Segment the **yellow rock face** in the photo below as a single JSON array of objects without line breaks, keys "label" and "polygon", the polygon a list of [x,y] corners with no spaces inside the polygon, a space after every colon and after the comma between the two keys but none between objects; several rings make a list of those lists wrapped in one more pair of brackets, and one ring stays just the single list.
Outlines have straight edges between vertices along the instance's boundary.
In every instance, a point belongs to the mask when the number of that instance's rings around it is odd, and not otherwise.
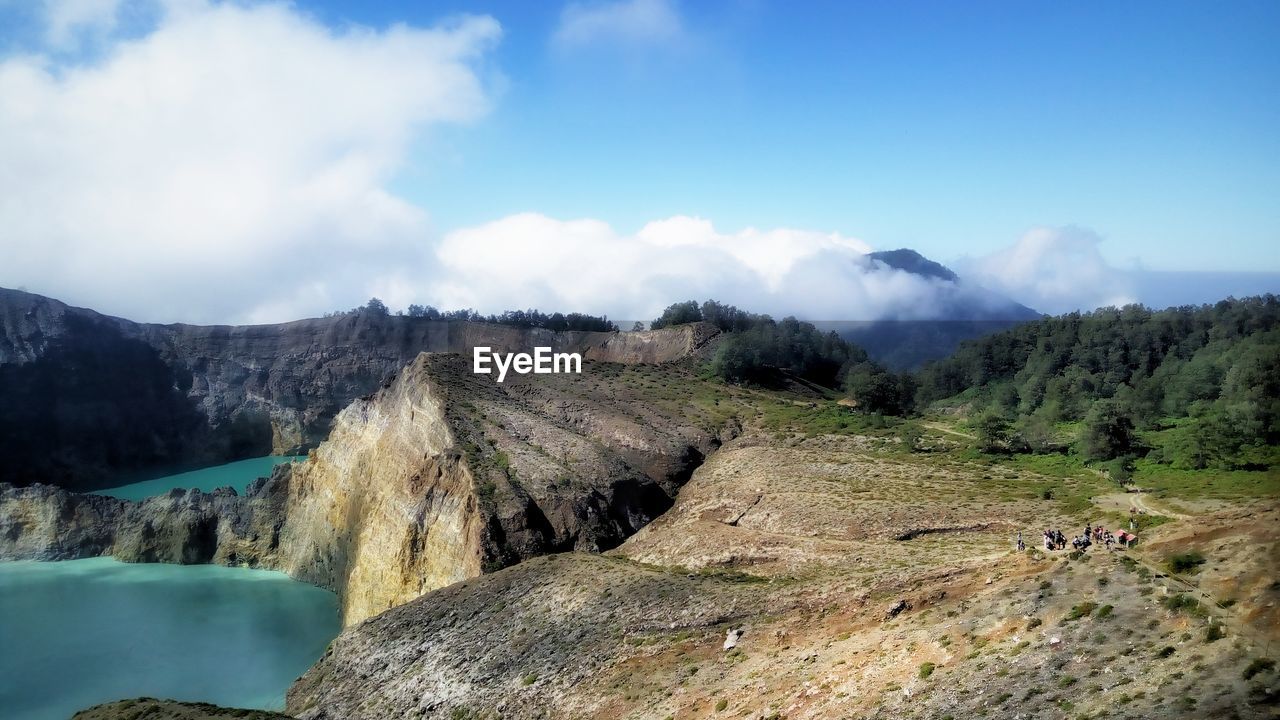
[{"label": "yellow rock face", "polygon": [[375,402],[360,399],[340,413],[332,435],[304,463],[294,469],[290,482],[288,515],[281,535],[281,569],[297,577],[334,588],[342,599],[344,623],[350,625],[424,593],[481,573],[481,519],[471,475],[457,450],[432,379],[411,365]]}]

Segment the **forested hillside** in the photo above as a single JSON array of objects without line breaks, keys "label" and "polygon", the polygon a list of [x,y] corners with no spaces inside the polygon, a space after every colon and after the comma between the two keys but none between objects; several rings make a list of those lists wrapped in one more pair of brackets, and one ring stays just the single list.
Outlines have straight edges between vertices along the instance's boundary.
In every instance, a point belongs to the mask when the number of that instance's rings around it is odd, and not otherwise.
[{"label": "forested hillside", "polygon": [[899,415],[910,411],[914,385],[909,375],[893,373],[871,359],[862,348],[843,339],[836,332],[823,332],[810,323],[788,317],[776,321],[767,315],[752,313],[710,299],[700,305],[694,300],[671,305],[650,326],[656,329],[691,322],[707,322],[716,326],[727,335],[719,344],[709,364],[710,372],[731,383],[767,384],[777,379],[777,371],[783,371],[828,388],[844,390],[862,412]]},{"label": "forested hillside", "polygon": [[995,335],[963,344],[952,357],[929,365],[918,376],[917,402],[921,406],[952,398],[965,405],[988,445],[1014,450],[1054,451],[1071,441],[1091,461],[1146,455],[1157,461],[1185,468],[1249,468],[1276,464],[1275,446],[1280,439],[1280,298],[1271,295],[1156,311],[1139,306],[1064,315],[1028,323]]}]

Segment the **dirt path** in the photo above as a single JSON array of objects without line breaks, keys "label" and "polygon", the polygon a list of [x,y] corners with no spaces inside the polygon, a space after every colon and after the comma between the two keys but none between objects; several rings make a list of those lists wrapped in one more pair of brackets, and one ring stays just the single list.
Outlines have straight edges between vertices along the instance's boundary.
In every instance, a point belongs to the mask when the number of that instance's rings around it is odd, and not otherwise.
[{"label": "dirt path", "polygon": [[1129,493],[1130,504],[1139,511],[1150,515],[1165,516],[1180,520],[1190,519],[1191,516],[1179,513],[1166,509],[1157,509],[1148,503],[1144,493]]},{"label": "dirt path", "polygon": [[972,440],[977,439],[974,435],[953,429],[939,422],[933,421],[926,421],[921,423],[924,427],[948,434]]}]

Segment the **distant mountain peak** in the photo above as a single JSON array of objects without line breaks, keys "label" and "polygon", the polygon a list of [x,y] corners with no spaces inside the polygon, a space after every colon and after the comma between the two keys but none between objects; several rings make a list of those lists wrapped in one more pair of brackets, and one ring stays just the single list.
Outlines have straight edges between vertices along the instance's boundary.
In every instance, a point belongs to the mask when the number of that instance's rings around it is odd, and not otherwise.
[{"label": "distant mountain peak", "polygon": [[869,257],[890,267],[926,277],[932,277],[954,282],[959,278],[952,270],[937,262],[930,260],[914,250],[907,248],[901,248],[893,250],[872,252]]}]

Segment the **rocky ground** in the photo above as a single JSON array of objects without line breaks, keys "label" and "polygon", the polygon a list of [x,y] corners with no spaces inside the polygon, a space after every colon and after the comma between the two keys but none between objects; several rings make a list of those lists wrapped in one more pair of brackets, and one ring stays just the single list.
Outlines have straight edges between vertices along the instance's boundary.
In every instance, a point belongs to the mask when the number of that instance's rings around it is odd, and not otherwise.
[{"label": "rocky ground", "polygon": [[[1068,520],[1054,501],[990,497],[986,466],[895,453],[877,438],[814,437],[770,448],[750,437],[726,447],[694,475],[672,510],[605,557],[571,554],[539,559],[426,595],[347,631],[290,692],[289,712],[303,718],[468,717],[694,718],[961,717],[1274,717],[1277,706],[1274,648],[1280,514],[1269,501],[1166,524],[1151,532],[1145,547],[1122,551],[1016,553],[1011,547],[1013,530]],[[1165,572],[1172,555],[1201,551],[1207,561],[1183,580]]]},{"label": "rocky ground", "polygon": [[187,703],[147,698],[127,700],[100,705],[77,713],[73,716],[73,720],[219,720],[237,718],[244,720],[282,720],[289,717],[278,713],[232,708],[225,708],[204,703]]}]

